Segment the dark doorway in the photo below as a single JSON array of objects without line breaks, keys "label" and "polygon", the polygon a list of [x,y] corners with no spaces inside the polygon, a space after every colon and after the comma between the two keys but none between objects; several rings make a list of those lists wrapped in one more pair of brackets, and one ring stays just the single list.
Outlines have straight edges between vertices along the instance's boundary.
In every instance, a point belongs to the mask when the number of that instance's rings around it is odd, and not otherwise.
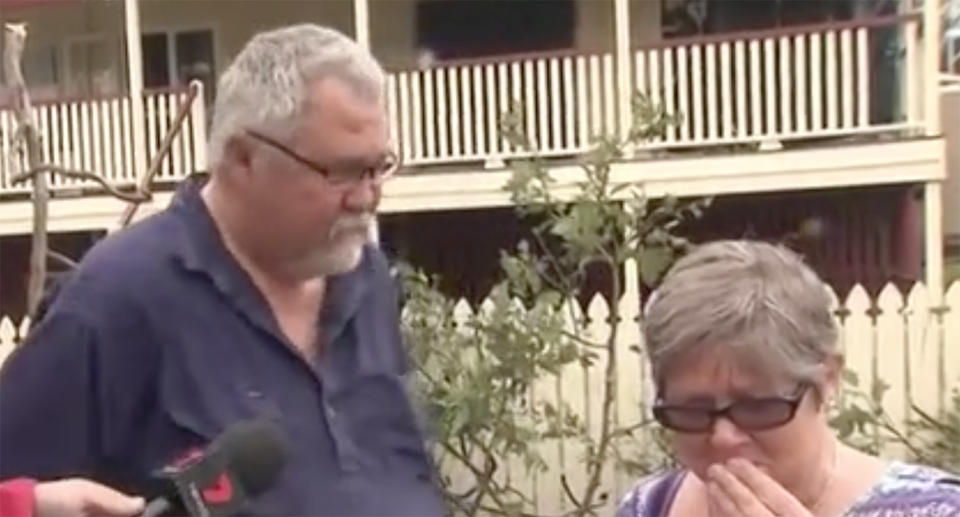
[{"label": "dark doorway", "polygon": [[[29,266],[31,243],[31,235],[7,235],[0,238],[0,316],[9,316],[17,323],[26,313],[27,301],[26,297],[29,274]],[[85,232],[55,233],[49,234],[49,244],[51,249],[75,261],[79,261],[82,257],[106,233],[101,231],[89,231]],[[56,281],[68,269],[51,259],[48,263],[48,283]]]}]

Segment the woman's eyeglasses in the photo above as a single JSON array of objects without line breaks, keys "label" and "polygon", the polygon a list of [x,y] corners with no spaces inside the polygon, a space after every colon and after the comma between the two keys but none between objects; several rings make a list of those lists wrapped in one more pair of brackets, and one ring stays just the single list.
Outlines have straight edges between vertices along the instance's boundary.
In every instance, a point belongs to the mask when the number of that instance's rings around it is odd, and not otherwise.
[{"label": "woman's eyeglasses", "polygon": [[268,145],[309,169],[321,175],[330,183],[336,186],[356,185],[369,178],[374,184],[380,184],[391,177],[399,168],[400,164],[397,156],[393,153],[388,153],[378,165],[374,166],[363,165],[357,166],[344,166],[338,167],[324,166],[304,157],[281,143],[269,137],[253,131],[247,130],[247,134],[253,138]]},{"label": "woman's eyeglasses", "polygon": [[717,418],[724,417],[741,429],[748,431],[759,431],[768,430],[785,424],[794,418],[799,405],[810,386],[802,383],[795,393],[787,397],[769,397],[740,399],[720,408],[692,405],[671,405],[658,401],[653,408],[654,417],[664,427],[675,431],[687,433],[700,433],[709,432]]}]

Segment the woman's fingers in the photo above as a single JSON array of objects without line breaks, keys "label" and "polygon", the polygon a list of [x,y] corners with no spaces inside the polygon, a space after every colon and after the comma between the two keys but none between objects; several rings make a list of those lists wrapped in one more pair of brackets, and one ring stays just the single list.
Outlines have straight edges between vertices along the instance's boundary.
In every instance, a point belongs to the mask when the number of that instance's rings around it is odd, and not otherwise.
[{"label": "woman's fingers", "polygon": [[737,517],[739,514],[736,504],[726,495],[716,482],[710,481],[706,484],[708,496],[708,506],[711,512],[711,517]]},{"label": "woman's fingers", "polygon": [[[712,483],[735,509],[735,514],[747,517],[811,517],[810,512],[787,490],[765,473],[746,460],[734,459],[723,465],[713,465],[708,470],[708,483]],[[722,503],[718,497],[717,504]]]},{"label": "woman's fingers", "polygon": [[748,487],[742,482],[724,465],[717,464],[708,468],[708,482],[712,482],[716,487],[729,501],[736,509],[734,514],[746,517],[770,517],[774,515]]},{"label": "woman's fingers", "polygon": [[809,512],[795,497],[772,478],[747,460],[739,459],[734,459],[728,462],[728,470],[769,509],[776,515],[803,517],[810,516]]}]

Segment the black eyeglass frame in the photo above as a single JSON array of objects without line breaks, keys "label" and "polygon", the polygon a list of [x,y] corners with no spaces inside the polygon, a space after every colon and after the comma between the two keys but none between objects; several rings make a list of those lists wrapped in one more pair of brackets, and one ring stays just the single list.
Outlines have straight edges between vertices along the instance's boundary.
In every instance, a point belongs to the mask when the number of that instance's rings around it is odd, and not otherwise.
[{"label": "black eyeglass frame", "polygon": [[378,171],[372,167],[367,168],[362,174],[345,176],[346,179],[339,179],[331,174],[330,168],[317,163],[303,156],[275,139],[252,130],[246,130],[246,134],[254,139],[266,144],[314,172],[322,176],[327,181],[336,186],[341,186],[360,182],[368,178],[375,184],[381,184],[394,175],[401,166],[400,160],[396,153],[389,151],[385,156],[384,164],[389,164]]},{"label": "black eyeglass frame", "polygon": [[[683,433],[705,433],[710,431],[718,418],[723,417],[735,424],[738,428],[748,431],[763,431],[772,429],[785,425],[794,419],[800,404],[811,387],[810,383],[801,383],[793,394],[784,397],[778,396],[736,400],[722,407],[715,408],[686,405],[675,405],[665,404],[662,399],[658,398],[652,409],[654,417],[664,428]],[[750,424],[735,416],[738,408],[742,408],[746,405],[756,405],[758,404],[783,404],[787,411],[784,417],[761,425],[755,424]],[[678,426],[675,421],[671,421],[668,413],[672,410],[695,411],[702,411],[708,418],[704,426]]]}]

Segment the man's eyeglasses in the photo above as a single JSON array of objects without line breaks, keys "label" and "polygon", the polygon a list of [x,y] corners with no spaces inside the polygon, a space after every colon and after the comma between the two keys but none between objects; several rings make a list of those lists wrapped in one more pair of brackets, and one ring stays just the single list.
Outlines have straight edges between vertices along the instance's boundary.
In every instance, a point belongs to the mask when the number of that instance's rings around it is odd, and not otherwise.
[{"label": "man's eyeglasses", "polygon": [[269,137],[253,131],[247,130],[247,134],[253,138],[274,148],[312,171],[321,175],[330,183],[337,186],[355,185],[369,178],[374,184],[380,184],[392,176],[398,170],[400,165],[398,157],[390,151],[380,163],[374,166],[368,165],[340,166],[324,166],[304,157],[283,144]]},{"label": "man's eyeglasses", "polygon": [[800,404],[809,387],[806,383],[798,387],[795,393],[787,397],[772,397],[740,399],[720,408],[692,405],[670,405],[658,400],[653,409],[654,418],[664,427],[675,431],[687,433],[702,433],[709,432],[717,418],[724,417],[745,431],[759,431],[768,430],[785,424],[793,419]]}]

